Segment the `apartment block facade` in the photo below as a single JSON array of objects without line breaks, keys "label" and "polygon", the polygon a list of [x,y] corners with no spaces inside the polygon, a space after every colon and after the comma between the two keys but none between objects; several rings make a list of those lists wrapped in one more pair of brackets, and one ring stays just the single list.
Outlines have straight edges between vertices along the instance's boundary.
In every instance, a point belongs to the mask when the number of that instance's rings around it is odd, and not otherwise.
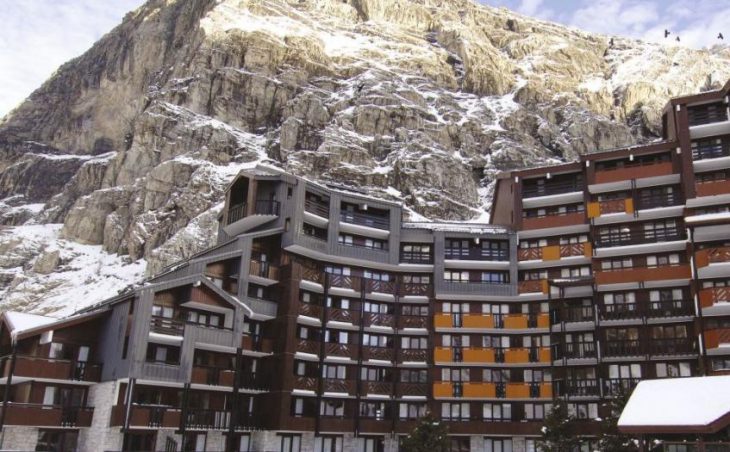
[{"label": "apartment block facade", "polygon": [[319,184],[264,166],[242,172],[230,185],[219,221],[218,245],[168,268],[143,285],[62,320],[10,312],[0,316],[3,403],[0,415],[3,448],[54,450],[398,451],[398,443],[428,411],[448,425],[452,451],[533,451],[541,434],[542,420],[556,398],[564,398],[580,420],[587,449],[597,434],[604,400],[631,389],[640,379],[724,373],[730,366],[730,192],[730,121],[728,117],[728,85],[724,89],[672,100],[664,111],[664,139],[650,145],[589,154],[572,163],[504,173],[497,180],[490,224],[405,222],[403,205],[371,197],[351,187]]}]

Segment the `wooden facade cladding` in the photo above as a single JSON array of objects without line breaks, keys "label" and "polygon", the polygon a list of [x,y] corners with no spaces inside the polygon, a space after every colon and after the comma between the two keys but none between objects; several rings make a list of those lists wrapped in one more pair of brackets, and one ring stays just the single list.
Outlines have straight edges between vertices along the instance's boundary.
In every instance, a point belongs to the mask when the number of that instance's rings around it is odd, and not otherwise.
[{"label": "wooden facade cladding", "polygon": [[652,268],[643,267],[609,271],[595,271],[595,282],[600,285],[607,284],[616,284],[632,282],[658,281],[663,280],[691,279],[691,269],[689,265],[678,265],[674,266],[664,266]]},{"label": "wooden facade cladding", "polygon": [[52,406],[36,404],[27,404],[9,403],[5,415],[5,425],[29,426],[62,427],[69,428],[90,427],[94,410],[92,407],[68,407]]},{"label": "wooden facade cladding", "polygon": [[542,260],[546,261],[557,260],[567,257],[576,257],[581,256],[589,258],[592,256],[592,246],[590,242],[582,242],[578,243],[561,245],[552,245],[540,247],[522,248],[518,249],[518,257],[519,261],[536,260]]},{"label": "wooden facade cladding", "polygon": [[[445,328],[493,329],[495,328],[510,329],[549,328],[549,316],[546,312],[532,315],[526,314],[504,314],[500,315],[486,314],[453,314],[443,313],[434,315],[434,328]],[[460,323],[455,323],[455,316],[459,315]]]},{"label": "wooden facade cladding", "polygon": [[672,162],[662,162],[643,165],[627,166],[620,168],[605,170],[597,170],[595,173],[595,184],[609,183],[635,179],[662,176],[673,174],[673,167]]},{"label": "wooden facade cladding", "polygon": [[543,279],[539,280],[534,280],[520,281],[518,284],[518,293],[522,294],[531,293],[540,293],[547,294],[549,291],[549,284],[547,279]]},{"label": "wooden facade cladding", "polygon": [[708,308],[718,303],[730,303],[730,288],[726,287],[716,287],[714,288],[704,288],[699,291],[699,298],[700,304],[702,308]]},{"label": "wooden facade cladding", "polygon": [[721,329],[716,329],[705,331],[704,335],[705,337],[705,346],[709,349],[715,349],[723,345],[730,344],[730,328],[723,328]]},{"label": "wooden facade cladding", "polygon": [[552,215],[532,218],[528,217],[522,219],[522,228],[525,230],[540,229],[562,227],[576,225],[585,223],[586,217],[583,212],[575,212],[573,213],[569,213],[562,215]]}]

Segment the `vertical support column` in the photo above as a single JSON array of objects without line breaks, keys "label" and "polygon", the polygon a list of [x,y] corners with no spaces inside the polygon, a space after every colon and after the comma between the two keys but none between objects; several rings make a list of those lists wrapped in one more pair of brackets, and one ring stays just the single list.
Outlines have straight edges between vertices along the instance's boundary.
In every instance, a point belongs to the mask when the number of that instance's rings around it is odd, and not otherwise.
[{"label": "vertical support column", "polygon": [[187,424],[188,406],[188,400],[190,387],[190,383],[185,383],[183,389],[183,395],[181,407],[181,411],[180,428],[179,428],[183,446],[184,448],[185,441],[185,437]]},{"label": "vertical support column", "polygon": [[10,394],[10,390],[12,383],[12,378],[14,373],[17,355],[17,343],[13,341],[9,372],[5,386],[2,407],[2,413],[0,413],[0,448],[4,447],[3,446],[5,434],[5,420],[7,409],[8,401]]},{"label": "vertical support column", "polygon": [[127,385],[125,397],[125,415],[122,432],[123,434],[123,441],[122,450],[126,452],[129,448],[128,440],[129,442],[129,437],[128,437],[130,421],[132,409],[132,402],[134,389],[136,382],[136,378],[130,378]]},{"label": "vertical support column", "polygon": [[237,448],[235,439],[236,439],[235,431],[238,426],[239,418],[239,393],[241,376],[242,360],[242,349],[239,345],[236,352],[234,373],[233,392],[231,402],[231,413],[229,426],[225,442],[226,444],[225,448],[227,452],[235,452]]},{"label": "vertical support column", "polygon": [[694,303],[697,322],[695,322],[699,329],[698,334],[700,350],[698,352],[698,370],[700,375],[707,375],[708,371],[707,360],[707,355],[705,339],[704,316],[703,318],[702,307],[699,300],[699,293],[701,286],[699,282],[697,267],[695,256],[696,249],[694,240],[695,230],[694,226],[689,226],[687,231],[689,240],[688,252],[690,256],[690,262],[692,274],[692,278],[690,286]]},{"label": "vertical support column", "polygon": [[329,295],[330,281],[330,277],[329,273],[325,271],[323,274],[323,305],[321,321],[321,325],[320,350],[318,364],[318,380],[316,400],[316,404],[315,431],[315,435],[320,433],[321,423],[321,408],[322,396],[324,389],[324,379],[323,372],[324,360],[326,353],[326,344],[325,340],[326,330],[329,314],[329,309],[327,306],[327,300]]}]

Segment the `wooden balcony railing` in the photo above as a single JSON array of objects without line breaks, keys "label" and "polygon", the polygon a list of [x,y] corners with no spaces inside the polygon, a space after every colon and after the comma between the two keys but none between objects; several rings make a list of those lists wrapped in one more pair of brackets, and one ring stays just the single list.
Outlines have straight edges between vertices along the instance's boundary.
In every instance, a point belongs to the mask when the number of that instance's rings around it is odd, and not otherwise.
[{"label": "wooden balcony railing", "polygon": [[272,264],[268,262],[264,262],[256,260],[250,260],[249,273],[251,275],[278,281],[279,279],[279,267]]},{"label": "wooden balcony railing", "polygon": [[402,283],[400,287],[401,287],[401,295],[408,296],[406,295],[417,296],[430,296],[431,292],[432,285],[423,283]]},{"label": "wooden balcony railing", "polygon": [[156,333],[177,336],[183,335],[183,333],[185,322],[178,320],[164,317],[152,316],[150,323],[150,331]]},{"label": "wooden balcony railing", "polygon": [[390,382],[368,381],[366,384],[366,394],[388,395],[392,394],[393,388],[393,384]]},{"label": "wooden balcony railing", "polygon": [[424,349],[402,349],[399,353],[399,362],[427,362],[428,350]]},{"label": "wooden balcony railing", "polygon": [[586,217],[585,212],[570,212],[563,214],[558,214],[535,217],[527,217],[522,219],[522,227],[526,230],[562,227],[577,225],[585,223]]},{"label": "wooden balcony railing", "polygon": [[301,315],[318,319],[321,319],[324,307],[310,303],[306,303],[302,302],[299,305],[299,314]]},{"label": "wooden balcony railing", "polygon": [[350,344],[334,343],[325,343],[325,352],[327,356],[333,356],[348,357],[353,359],[357,359],[357,348]]},{"label": "wooden balcony railing", "polygon": [[232,370],[218,367],[197,365],[192,368],[191,377],[191,383],[218,386],[226,386],[230,387],[234,386],[235,372]]},{"label": "wooden balcony railing", "polygon": [[529,260],[556,260],[567,257],[582,256],[591,257],[591,248],[590,243],[586,242],[577,243],[561,245],[555,245],[532,248],[522,248],[518,250],[518,258],[520,261]]},{"label": "wooden balcony railing", "polygon": [[730,262],[730,246],[720,246],[718,247],[712,247],[699,250],[695,252],[696,262],[698,267],[705,267],[714,263],[725,263]]},{"label": "wooden balcony railing", "polygon": [[323,388],[325,392],[331,392],[351,394],[355,394],[355,383],[353,380],[339,379],[334,379],[325,378],[323,381]]},{"label": "wooden balcony railing", "polygon": [[302,266],[301,269],[302,275],[302,279],[316,283],[322,284],[324,280],[324,274],[322,270],[316,267]]},{"label": "wooden balcony railing", "polygon": [[623,166],[618,166],[610,168],[597,169],[595,175],[595,183],[600,184],[641,178],[662,176],[672,174],[673,169],[671,162],[659,162],[652,160],[648,161],[638,161],[624,164]]},{"label": "wooden balcony railing", "polygon": [[397,393],[399,397],[406,396],[427,396],[429,391],[428,385],[425,383],[398,383],[396,387],[397,389]]},{"label": "wooden balcony railing", "polygon": [[347,309],[335,308],[329,307],[331,308],[327,308],[327,316],[329,320],[338,322],[355,324],[359,324],[360,318],[360,313],[357,311]]},{"label": "wooden balcony railing", "polygon": [[294,380],[294,388],[296,389],[312,391],[317,391],[318,387],[318,379],[314,377],[296,376]]},{"label": "wooden balcony railing", "polygon": [[603,270],[594,272],[595,280],[597,284],[615,284],[622,283],[666,280],[683,279],[689,279],[691,276],[691,269],[689,265],[683,264],[671,265],[652,267],[637,267],[607,271]]},{"label": "wooden balcony railing", "polygon": [[270,338],[266,338],[258,334],[245,334],[242,338],[241,342],[241,346],[244,350],[248,350],[257,352],[268,353],[273,353],[273,343]]},{"label": "wooden balcony railing", "polygon": [[730,193],[730,179],[723,179],[719,180],[697,181],[695,187],[697,197],[713,196]]},{"label": "wooden balcony railing", "polygon": [[8,402],[7,409],[4,420],[6,425],[30,426],[69,427],[90,427],[93,414],[93,407],[67,407],[56,405],[50,405]]},{"label": "wooden balcony railing", "polygon": [[395,327],[395,318],[392,314],[376,313],[365,313],[364,324],[366,326]]},{"label": "wooden balcony railing", "polygon": [[321,346],[319,342],[302,339],[300,339],[297,343],[296,351],[309,354],[319,355],[320,351]]},{"label": "wooden balcony railing", "polygon": [[[85,362],[29,356],[23,355],[17,355],[13,376],[22,377],[93,382],[100,382],[102,365],[98,364]],[[12,356],[8,355],[0,358],[3,377],[8,377],[10,370]]]},{"label": "wooden balcony railing", "polygon": [[716,304],[726,303],[730,303],[730,287],[716,287],[712,288],[706,288],[699,290],[699,296],[700,304],[702,308],[707,308],[711,307]]},{"label": "wooden balcony railing", "polygon": [[373,292],[389,294],[395,294],[395,285],[394,281],[386,281],[371,279],[363,278],[364,286],[366,292],[371,293]]},{"label": "wooden balcony railing", "polygon": [[428,328],[428,317],[424,316],[417,316],[401,315],[398,319],[398,328],[402,329],[407,328]]},{"label": "wooden balcony railing", "polygon": [[634,211],[633,199],[628,198],[626,199],[616,199],[589,203],[587,211],[589,218],[595,218],[602,215],[617,213],[633,213]]},{"label": "wooden balcony railing", "polygon": [[392,347],[375,347],[365,346],[362,348],[363,356],[363,360],[374,360],[387,361],[392,362],[394,358],[394,351]]},{"label": "wooden balcony railing", "polygon": [[705,341],[705,345],[707,349],[712,349],[720,347],[722,345],[730,344],[730,328],[721,328],[719,329],[706,330],[704,333]]},{"label": "wooden balcony railing", "polygon": [[[169,428],[179,428],[180,425],[181,413],[180,409],[162,406],[142,405],[134,404],[131,409],[129,427]],[[120,405],[119,406],[123,412],[124,406]],[[122,423],[123,421],[123,415],[122,413]]]},{"label": "wooden balcony railing", "polygon": [[548,288],[548,281],[543,279],[544,280],[534,280],[520,281],[518,284],[518,293],[522,294],[527,293],[540,293],[547,294],[549,289]]}]

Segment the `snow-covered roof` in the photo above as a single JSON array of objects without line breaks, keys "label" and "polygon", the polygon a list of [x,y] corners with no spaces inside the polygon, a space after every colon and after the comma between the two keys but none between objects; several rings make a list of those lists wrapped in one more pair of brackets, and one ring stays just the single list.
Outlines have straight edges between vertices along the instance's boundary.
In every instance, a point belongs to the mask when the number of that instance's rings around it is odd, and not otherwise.
[{"label": "snow-covered roof", "polygon": [[488,224],[471,223],[449,222],[405,222],[401,224],[403,229],[421,229],[457,233],[482,234],[502,234],[510,232],[506,228],[499,226]]},{"label": "snow-covered roof", "polygon": [[26,313],[16,312],[5,312],[4,315],[12,336],[15,336],[24,331],[44,326],[52,323],[58,321],[58,319],[50,317]]},{"label": "snow-covered roof", "polygon": [[724,427],[724,425],[713,425],[718,423],[727,425],[730,421],[730,375],[719,376],[646,380],[639,383],[633,392],[617,424],[621,430],[651,433],[667,432],[670,428],[678,433],[690,431],[703,431],[712,432]]}]

